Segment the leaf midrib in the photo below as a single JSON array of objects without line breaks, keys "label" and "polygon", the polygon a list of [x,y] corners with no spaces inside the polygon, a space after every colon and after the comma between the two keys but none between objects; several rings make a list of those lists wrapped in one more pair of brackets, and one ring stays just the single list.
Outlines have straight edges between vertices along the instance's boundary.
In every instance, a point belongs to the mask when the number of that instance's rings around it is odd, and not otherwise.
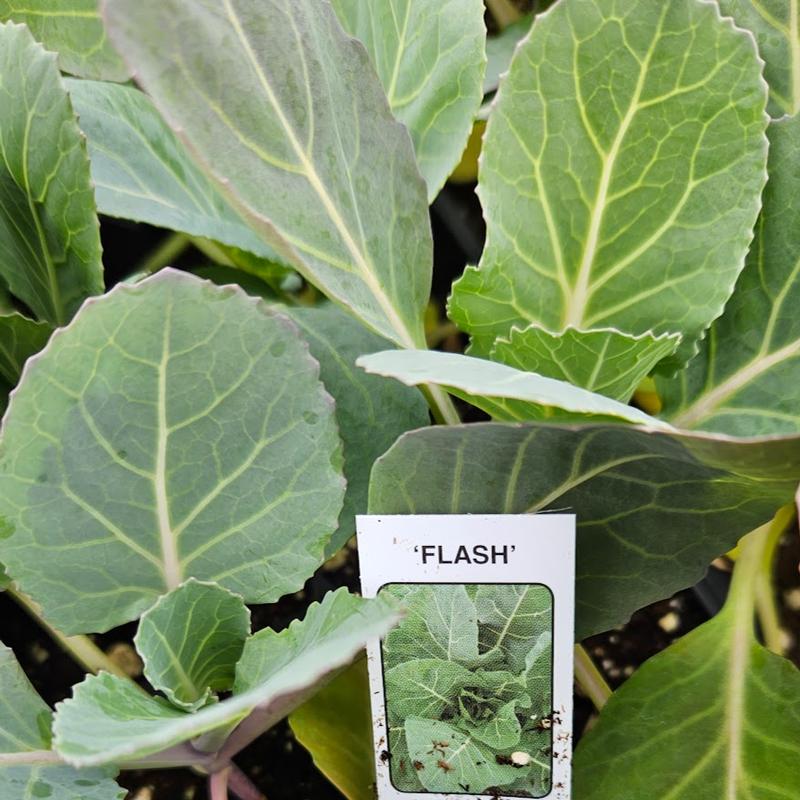
[{"label": "leaf midrib", "polygon": [[306,153],[277,99],[273,88],[259,62],[246,35],[239,18],[230,0],[223,0],[226,14],[267,97],[268,101],[275,112],[292,148],[300,163],[305,177],[318,197],[352,257],[362,279],[376,300],[404,346],[412,349],[418,345],[416,341],[384,292],[365,255],[357,245],[338,209],[331,198],[313,163]]}]

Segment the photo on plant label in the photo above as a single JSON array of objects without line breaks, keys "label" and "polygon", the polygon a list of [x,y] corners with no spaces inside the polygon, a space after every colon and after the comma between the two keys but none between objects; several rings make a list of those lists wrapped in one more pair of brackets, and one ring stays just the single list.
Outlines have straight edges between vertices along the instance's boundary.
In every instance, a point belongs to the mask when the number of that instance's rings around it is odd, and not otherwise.
[{"label": "photo on plant label", "polygon": [[406,611],[403,621],[385,637],[382,648],[391,783],[399,792],[532,797],[545,797],[551,790],[553,690],[553,596],[549,588],[540,584],[389,584],[378,592],[398,600]]}]

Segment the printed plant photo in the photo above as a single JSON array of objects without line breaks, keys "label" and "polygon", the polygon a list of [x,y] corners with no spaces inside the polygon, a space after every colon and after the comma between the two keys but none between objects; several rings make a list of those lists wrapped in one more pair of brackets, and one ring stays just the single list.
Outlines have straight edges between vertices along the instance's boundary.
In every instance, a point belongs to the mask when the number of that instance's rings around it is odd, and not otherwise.
[{"label": "printed plant photo", "polygon": [[407,613],[401,623],[386,636],[382,648],[391,782],[398,791],[408,792],[531,797],[545,797],[551,789],[553,698],[553,667],[552,644],[553,608],[552,592],[540,584],[389,584],[378,593],[399,600]]}]

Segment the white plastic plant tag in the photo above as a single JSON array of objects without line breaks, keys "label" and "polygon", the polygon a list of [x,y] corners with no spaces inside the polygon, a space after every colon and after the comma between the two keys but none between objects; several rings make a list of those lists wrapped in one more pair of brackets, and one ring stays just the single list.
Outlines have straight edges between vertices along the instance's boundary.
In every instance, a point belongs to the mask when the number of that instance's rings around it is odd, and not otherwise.
[{"label": "white plastic plant tag", "polygon": [[574,606],[575,523],[574,515],[453,515],[359,516],[357,524],[362,590],[365,597],[392,595],[406,611],[404,619],[383,641],[368,644],[369,668],[379,800],[409,800],[473,796],[503,800],[522,797],[568,800],[570,795]]}]

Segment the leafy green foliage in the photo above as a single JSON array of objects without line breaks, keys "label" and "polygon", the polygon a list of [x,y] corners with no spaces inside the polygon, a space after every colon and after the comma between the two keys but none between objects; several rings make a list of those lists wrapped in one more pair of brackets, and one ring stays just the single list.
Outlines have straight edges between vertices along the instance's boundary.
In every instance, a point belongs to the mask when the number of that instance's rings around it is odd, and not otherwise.
[{"label": "leafy green foliage", "polygon": [[333,0],[333,5],[345,30],[363,42],[383,84],[392,111],[411,133],[419,166],[428,188],[428,199],[432,201],[460,159],[482,98],[485,34],[483,0],[444,0],[434,3],[423,0],[389,0],[377,3],[366,0]]},{"label": "leafy green foliage", "polygon": [[[393,119],[384,93],[363,47],[344,33],[332,8],[315,0],[225,0],[200,0],[189,5],[179,0],[111,0],[106,4],[109,33],[168,122],[187,140],[211,177],[223,184],[231,198],[279,255],[377,332],[404,346],[423,346],[422,315],[430,288],[432,255],[425,189],[415,162],[412,143],[405,128]],[[209,61],[208,53],[227,54]],[[378,182],[380,192],[369,191]]]},{"label": "leafy green foliage", "polygon": [[191,159],[184,146],[158,113],[148,97],[132,87],[85,80],[67,80],[66,85],[87,139],[99,211],[106,215],[139,221],[206,238],[252,253],[263,258],[275,258],[276,254],[249,226],[231,206],[217,187]]},{"label": "leafy green foliage", "polygon": [[348,800],[374,800],[375,769],[372,742],[372,724],[366,659],[362,658],[341,673],[289,716],[289,724],[296,739],[312,753],[315,764]]},{"label": "leafy green foliage", "polygon": [[788,661],[769,652],[756,641],[753,626],[756,581],[753,572],[760,567],[760,542],[766,531],[756,531],[743,542],[741,553],[746,556],[736,567],[730,595],[722,612],[643,665],[609,702],[598,723],[581,744],[576,754],[576,795],[590,800],[612,797],[619,800],[636,800],[647,793],[668,800],[751,798],[757,800],[796,796],[800,790],[800,774],[796,768],[800,747],[800,672]]},{"label": "leafy green foliage", "polygon": [[23,589],[41,604],[48,619],[65,632],[97,631],[136,617],[160,595],[190,577],[216,581],[252,602],[267,602],[298,589],[323,559],[323,549],[337,522],[344,492],[339,444],[331,402],[318,378],[318,369],[290,321],[232,287],[218,288],[185,274],[167,271],[137,285],[120,285],[104,297],[87,304],[69,327],[55,334],[46,350],[34,361],[12,399],[3,429],[0,483],[2,518],[15,532],[3,547],[3,561]]},{"label": "leafy green foliage", "polygon": [[[364,600],[341,589],[327,595],[321,604],[313,604],[302,621],[296,620],[280,634],[266,628],[248,639],[236,667],[236,678],[231,697],[191,713],[140,692],[132,682],[104,673],[89,677],[75,688],[73,697],[58,705],[53,728],[55,750],[72,765],[83,766],[133,761],[162,752],[207,733],[223,731],[223,740],[239,722],[243,736],[228,743],[230,756],[304,702],[318,686],[348,664],[371,638],[382,636],[399,618],[393,606],[382,600]],[[225,752],[223,745],[214,749]],[[212,764],[215,753],[209,755]]]},{"label": "leafy green foliage", "polygon": [[[44,347],[53,329],[46,323],[38,323],[14,312],[0,315],[0,390],[6,394],[16,385],[21,375],[25,361]],[[5,397],[0,397],[0,402],[5,408]]]},{"label": "leafy green foliage", "polygon": [[5,110],[0,119],[0,275],[11,292],[41,320],[57,326],[66,322],[86,297],[103,291],[100,241],[86,148],[53,55],[44,51],[24,26],[7,23],[0,26],[0,106]]},{"label": "leafy green foliage", "polygon": [[769,181],[764,194],[764,204],[747,264],[724,314],[712,327],[700,353],[677,379],[659,381],[665,404],[665,413],[679,426],[743,436],[800,432],[800,416],[795,388],[800,380],[800,326],[795,307],[800,297],[800,200],[800,116],[774,122],[770,127]]},{"label": "leafy green foliage", "polygon": [[236,666],[250,632],[250,613],[241,599],[214,583],[203,583],[190,578],[186,583],[163,597],[141,617],[135,643],[144,664],[144,673],[153,688],[162,691],[173,705],[194,712],[211,701],[214,692],[232,689]]},{"label": "leafy green foliage", "polygon": [[475,354],[488,355],[497,336],[507,336],[512,326],[536,325],[550,331],[614,327],[627,334],[682,333],[680,360],[687,361],[704,329],[719,315],[742,268],[765,179],[766,89],[752,38],[721,18],[716,4],[686,0],[658,4],[634,1],[621,8],[615,0],[568,0],[536,19],[531,36],[520,46],[498,94],[485,137],[479,189],[489,234],[479,269],[469,268],[454,287],[449,313],[462,329],[472,334]]},{"label": "leafy green foliage", "polygon": [[[466,792],[479,795],[492,787],[513,785],[528,796],[540,796],[549,792],[551,732],[540,723],[552,713],[551,673],[552,597],[547,587],[535,585],[391,585],[380,592],[396,597],[406,610],[406,617],[385,639],[383,654],[390,747],[392,783],[399,791]],[[512,764],[511,753],[527,753],[531,761],[524,765]]]},{"label": "leafy green foliage", "polygon": [[496,420],[513,421],[555,418],[562,420],[577,419],[603,421],[627,421],[664,428],[663,423],[634,408],[580,388],[569,383],[518,370],[505,365],[463,355],[433,351],[385,351],[360,358],[356,363],[369,372],[394,377],[409,385],[440,384],[449,391],[491,414]]},{"label": "leafy green foliage", "polygon": [[765,63],[764,73],[770,88],[770,111],[773,117],[779,117],[785,114],[794,114],[800,111],[800,32],[797,0],[789,0],[778,2],[771,0],[718,0],[722,13],[733,18],[737,24],[753,33],[756,38],[760,54]]},{"label": "leafy green foliage", "polygon": [[0,0],[0,21],[12,21],[25,24],[37,39],[43,43],[47,49],[58,52],[60,67],[66,72],[88,78],[116,81],[126,81],[130,74],[117,53],[107,40],[98,8],[98,0]]},{"label": "leafy green foliage", "polygon": [[32,687],[10,649],[0,643],[0,792],[4,798],[49,798],[53,800],[122,800],[126,793],[110,777],[107,770],[92,769],[79,772],[72,768],[59,763],[59,759],[50,750],[51,711]]},{"label": "leafy green foliage", "polygon": [[422,429],[405,435],[374,467],[370,491],[370,513],[531,513],[549,509],[574,510],[577,514],[576,637],[580,639],[626,622],[632,611],[698,581],[714,558],[732,548],[741,536],[769,518],[779,506],[792,501],[800,476],[800,460],[797,437],[741,441],[711,438],[685,433],[610,426],[565,426],[531,423],[512,426],[495,423]]},{"label": "leafy green foliage", "polygon": [[338,308],[329,306],[312,308],[288,308],[287,312],[299,327],[309,346],[311,355],[320,362],[320,378],[336,403],[335,415],[343,445],[344,473],[347,483],[347,490],[337,532],[332,536],[326,548],[326,554],[331,555],[342,547],[355,532],[355,514],[366,510],[370,471],[376,459],[389,449],[399,436],[409,430],[426,426],[429,421],[428,406],[419,392],[387,379],[369,375],[356,366],[356,360],[364,354],[386,349],[388,343]]}]

